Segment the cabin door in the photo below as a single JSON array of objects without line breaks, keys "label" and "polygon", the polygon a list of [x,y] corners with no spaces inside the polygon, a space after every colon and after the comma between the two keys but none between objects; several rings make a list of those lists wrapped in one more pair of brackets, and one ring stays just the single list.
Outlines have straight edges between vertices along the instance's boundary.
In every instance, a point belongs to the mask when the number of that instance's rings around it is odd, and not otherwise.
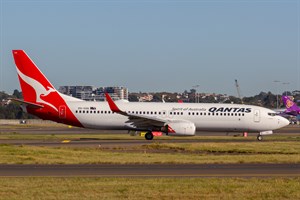
[{"label": "cabin door", "polygon": [[254,122],[260,122],[260,111],[258,110],[254,110]]}]

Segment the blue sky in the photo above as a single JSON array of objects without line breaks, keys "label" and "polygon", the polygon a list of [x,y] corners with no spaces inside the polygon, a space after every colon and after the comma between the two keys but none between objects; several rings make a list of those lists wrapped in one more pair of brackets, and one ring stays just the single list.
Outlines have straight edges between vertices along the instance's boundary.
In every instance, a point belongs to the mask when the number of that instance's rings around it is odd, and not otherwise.
[{"label": "blue sky", "polygon": [[[300,82],[299,43],[300,33],[300,0],[285,0],[242,1],[235,0],[185,1],[69,1],[0,0],[0,91],[11,93],[15,88],[20,89],[11,52],[12,49],[24,49],[40,68],[54,86],[69,85],[122,86],[128,87],[130,92],[146,92],[159,91],[182,92],[190,89],[195,85],[200,85],[197,91],[237,95],[233,80],[238,79],[243,96],[249,96],[257,94],[262,91],[281,92],[285,90],[299,90]],[[280,83],[273,82],[279,79]]]}]

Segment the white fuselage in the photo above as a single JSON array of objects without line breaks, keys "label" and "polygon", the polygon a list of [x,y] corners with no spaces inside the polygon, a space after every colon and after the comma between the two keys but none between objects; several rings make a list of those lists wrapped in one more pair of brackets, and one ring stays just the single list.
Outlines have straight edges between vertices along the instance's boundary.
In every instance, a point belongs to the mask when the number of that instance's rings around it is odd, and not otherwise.
[{"label": "white fuselage", "polygon": [[[175,120],[175,119],[188,121],[194,123],[197,131],[237,131],[258,132],[278,129],[285,126],[289,123],[285,118],[278,116],[270,109],[250,105],[230,104],[192,103],[148,103],[116,101],[117,106],[123,111],[127,113],[143,116],[156,117],[167,120]],[[98,129],[133,130],[137,127],[132,126],[128,121],[128,117],[117,113],[112,112],[107,102],[67,102],[67,104],[76,117],[84,127]]]}]

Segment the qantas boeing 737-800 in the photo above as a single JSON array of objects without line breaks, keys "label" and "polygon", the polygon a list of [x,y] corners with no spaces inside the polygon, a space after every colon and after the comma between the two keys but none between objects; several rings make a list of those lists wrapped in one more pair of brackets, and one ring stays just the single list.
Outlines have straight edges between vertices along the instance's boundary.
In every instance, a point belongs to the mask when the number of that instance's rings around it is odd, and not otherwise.
[{"label": "qantas boeing 737-800", "polygon": [[196,130],[230,132],[258,132],[257,140],[261,140],[263,135],[273,134],[273,130],[281,128],[289,124],[288,120],[280,116],[277,116],[274,111],[266,108],[250,105],[228,104],[194,103],[150,103],[115,101],[106,93],[107,102],[95,102],[85,101],[59,93],[48,80],[34,63],[23,50],[13,50],[13,55],[15,62],[18,76],[23,94],[24,100],[14,99],[16,101],[20,102],[23,110],[37,116],[42,119],[54,121],[60,123],[87,128],[111,130],[123,130],[146,131],[145,138],[149,140],[153,139],[153,131],[159,131],[171,136],[194,136]]}]

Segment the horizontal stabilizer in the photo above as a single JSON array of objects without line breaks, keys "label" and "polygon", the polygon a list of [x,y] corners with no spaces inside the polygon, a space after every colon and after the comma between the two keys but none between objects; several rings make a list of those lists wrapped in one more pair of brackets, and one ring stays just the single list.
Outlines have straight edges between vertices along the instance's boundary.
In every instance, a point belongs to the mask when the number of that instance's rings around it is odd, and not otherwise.
[{"label": "horizontal stabilizer", "polygon": [[36,109],[41,108],[42,108],[45,106],[33,103],[18,99],[13,98],[9,98],[9,100],[10,100],[23,104],[27,107]]}]

